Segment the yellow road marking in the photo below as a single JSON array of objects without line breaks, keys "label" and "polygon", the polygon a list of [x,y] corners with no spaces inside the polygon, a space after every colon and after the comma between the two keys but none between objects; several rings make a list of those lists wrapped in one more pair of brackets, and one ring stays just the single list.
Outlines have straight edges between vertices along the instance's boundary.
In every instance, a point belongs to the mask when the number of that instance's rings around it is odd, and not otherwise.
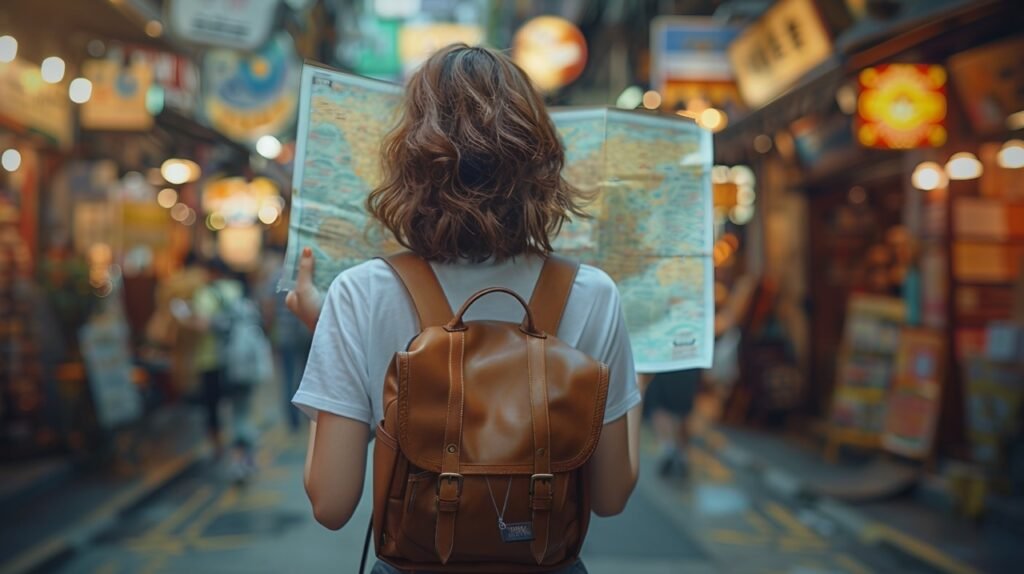
[{"label": "yellow road marking", "polygon": [[715,530],[710,533],[709,537],[712,541],[720,543],[752,547],[755,546],[764,546],[770,544],[770,537],[758,534],[751,534],[729,530]]},{"label": "yellow road marking", "polygon": [[192,541],[192,547],[202,551],[217,551],[232,550],[252,544],[256,539],[251,535],[220,535],[216,536],[200,538]]},{"label": "yellow road marking", "polygon": [[839,554],[835,559],[836,563],[847,571],[847,574],[873,574],[873,571],[869,569],[865,566],[848,555],[844,554]]},{"label": "yellow road marking", "polygon": [[728,482],[732,480],[732,471],[718,460],[713,454],[693,444],[687,451],[694,465],[702,469],[708,478],[715,482]]},{"label": "yellow road marking", "polygon": [[775,530],[764,517],[762,517],[757,511],[751,510],[744,515],[747,521],[758,533],[766,536],[772,534]]},{"label": "yellow road marking", "polygon": [[949,556],[933,546],[883,524],[874,524],[865,529],[861,536],[866,542],[874,542],[880,540],[885,540],[939,569],[951,574],[980,574],[979,571],[964,563]]},{"label": "yellow road marking", "polygon": [[208,500],[213,490],[210,486],[204,485],[198,489],[180,506],[166,519],[147,532],[145,536],[159,536],[168,534],[176,528],[197,510],[202,504]]},{"label": "yellow road marking", "polygon": [[768,502],[765,506],[767,511],[779,524],[784,526],[794,537],[811,540],[821,540],[820,537],[801,522],[786,508],[774,502]]}]

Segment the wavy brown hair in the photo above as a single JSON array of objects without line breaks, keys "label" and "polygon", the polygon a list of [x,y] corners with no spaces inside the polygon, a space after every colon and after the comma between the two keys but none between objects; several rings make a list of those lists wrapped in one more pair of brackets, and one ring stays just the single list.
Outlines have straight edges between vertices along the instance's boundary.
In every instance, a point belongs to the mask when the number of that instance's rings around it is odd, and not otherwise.
[{"label": "wavy brown hair", "polygon": [[367,198],[367,207],[374,217],[393,233],[402,245],[430,261],[451,262],[459,259],[480,262],[492,257],[499,262],[526,253],[548,254],[552,251],[551,240],[571,216],[585,217],[581,207],[583,195],[560,176],[566,155],[542,100],[523,71],[504,55],[489,49],[456,44],[437,51],[409,78],[401,120],[382,142],[382,182]]}]

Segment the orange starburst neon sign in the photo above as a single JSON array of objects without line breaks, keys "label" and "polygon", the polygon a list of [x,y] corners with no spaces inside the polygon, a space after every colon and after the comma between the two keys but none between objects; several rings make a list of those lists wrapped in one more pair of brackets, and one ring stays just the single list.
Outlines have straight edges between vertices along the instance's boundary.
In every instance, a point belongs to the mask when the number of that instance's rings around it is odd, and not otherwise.
[{"label": "orange starburst neon sign", "polygon": [[858,78],[860,88],[855,132],[858,142],[867,147],[890,149],[908,149],[922,147],[939,147],[945,143],[948,135],[945,124],[947,109],[946,91],[947,77],[946,71],[939,65],[907,64],[886,64],[862,70]]}]

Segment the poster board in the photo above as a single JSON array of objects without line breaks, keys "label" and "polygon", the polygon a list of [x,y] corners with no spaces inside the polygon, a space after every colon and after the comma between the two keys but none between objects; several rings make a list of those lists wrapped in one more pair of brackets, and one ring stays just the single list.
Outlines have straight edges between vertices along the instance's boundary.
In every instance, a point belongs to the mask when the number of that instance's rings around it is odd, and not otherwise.
[{"label": "poster board", "polygon": [[904,302],[898,298],[870,295],[856,294],[851,297],[847,307],[846,320],[837,368],[837,375],[830,420],[829,440],[826,454],[829,459],[834,459],[843,444],[869,448],[880,446],[885,426],[885,412],[900,336],[906,313]]},{"label": "poster board", "polygon": [[888,451],[911,458],[920,459],[928,458],[931,454],[940,412],[940,404],[945,375],[945,340],[941,331],[905,327],[901,332],[896,354],[896,362],[887,404],[882,445]]}]

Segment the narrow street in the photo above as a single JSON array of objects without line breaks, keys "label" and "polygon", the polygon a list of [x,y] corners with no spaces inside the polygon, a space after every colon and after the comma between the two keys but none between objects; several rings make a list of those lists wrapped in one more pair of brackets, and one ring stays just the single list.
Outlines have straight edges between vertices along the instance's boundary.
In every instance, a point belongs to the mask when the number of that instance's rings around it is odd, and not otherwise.
[{"label": "narrow street", "polygon": [[[282,426],[273,426],[263,437],[259,457],[260,472],[248,486],[233,486],[211,463],[198,466],[125,515],[82,550],[48,570],[62,574],[91,574],[356,572],[370,508],[368,490],[349,528],[331,533],[314,522],[300,481],[305,447],[304,433],[288,434]],[[666,482],[655,474],[653,449],[647,444],[641,482],[624,514],[611,519],[594,519],[583,556],[592,574],[746,573],[789,574],[894,572],[909,573],[937,571],[874,546],[864,546],[824,517],[768,491],[757,479],[729,467],[703,447],[692,447],[690,477]]]}]

